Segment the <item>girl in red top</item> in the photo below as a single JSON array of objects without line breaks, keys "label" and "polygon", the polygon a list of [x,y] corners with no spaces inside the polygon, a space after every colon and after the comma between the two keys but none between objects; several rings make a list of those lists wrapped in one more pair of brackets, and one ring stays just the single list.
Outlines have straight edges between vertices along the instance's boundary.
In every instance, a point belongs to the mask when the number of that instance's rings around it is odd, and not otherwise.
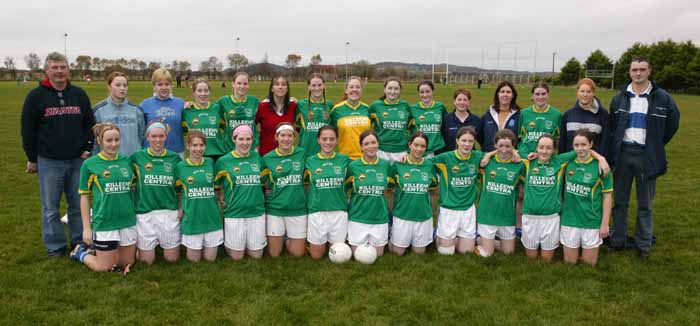
[{"label": "girl in red top", "polygon": [[259,138],[259,152],[261,156],[276,148],[277,144],[275,137],[275,129],[277,125],[283,122],[294,124],[296,113],[296,101],[290,100],[289,87],[289,82],[284,76],[278,75],[272,79],[270,84],[267,98],[260,103],[258,109],[256,116],[256,124],[258,124],[260,133]]}]

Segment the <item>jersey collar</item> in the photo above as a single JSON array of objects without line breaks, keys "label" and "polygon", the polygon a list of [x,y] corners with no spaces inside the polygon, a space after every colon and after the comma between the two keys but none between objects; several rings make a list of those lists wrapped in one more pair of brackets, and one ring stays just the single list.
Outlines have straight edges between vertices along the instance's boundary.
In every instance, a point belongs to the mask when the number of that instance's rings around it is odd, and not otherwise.
[{"label": "jersey collar", "polygon": [[533,104],[532,107],[534,112],[539,113],[545,113],[549,111],[550,107],[550,105],[548,104],[545,109],[540,111],[540,110],[537,109],[537,105]]},{"label": "jersey collar", "polygon": [[358,101],[358,104],[354,106],[350,104],[351,103],[346,100],[344,101],[343,101],[346,106],[353,110],[357,110],[362,104],[365,104],[361,101]]},{"label": "jersey collar", "polygon": [[97,154],[102,160],[109,161],[117,160],[119,157],[119,153],[115,154],[115,157],[112,159],[111,159],[106,156],[101,152]]},{"label": "jersey collar", "polygon": [[410,156],[409,154],[407,157],[406,155],[406,163],[413,165],[419,165],[424,163],[425,159],[426,158],[421,158],[421,160],[417,162],[415,162],[411,161]]},{"label": "jersey collar", "polygon": [[147,154],[151,156],[158,157],[162,157],[166,156],[167,152],[167,149],[164,148],[163,153],[160,155],[155,154],[151,149],[149,146],[146,150],[147,150]]},{"label": "jersey collar", "polygon": [[281,157],[284,156],[288,156],[294,154],[296,147],[294,146],[292,146],[291,151],[287,154],[282,154],[277,147],[276,149],[275,147],[275,153],[276,155]]},{"label": "jersey collar", "polygon": [[494,157],[497,162],[500,163],[509,163],[513,161],[512,155],[510,159],[506,160],[503,161],[498,158],[498,154],[497,153]]},{"label": "jersey collar", "polygon": [[234,149],[232,152],[231,150],[231,155],[235,158],[243,158],[248,157],[250,156],[250,152],[246,155],[239,155]]},{"label": "jersey collar", "polygon": [[194,108],[198,110],[206,110],[210,108],[211,104],[210,102],[207,102],[207,106],[206,107],[202,107],[198,106],[195,102],[193,105]]},{"label": "jersey collar", "polygon": [[233,103],[243,103],[247,101],[247,96],[242,100],[241,101],[237,100],[233,94],[231,95],[229,95],[231,100],[232,100]]},{"label": "jersey collar", "polygon": [[471,151],[465,156],[461,156],[458,149],[455,149],[454,152],[455,156],[460,160],[469,160],[471,157],[472,153]]},{"label": "jersey collar", "polygon": [[374,165],[378,164],[379,160],[379,158],[378,156],[374,162],[369,162],[365,160],[365,159],[363,155],[360,159],[363,164],[370,165]]},{"label": "jersey collar", "polygon": [[310,96],[308,99],[309,103],[314,104],[324,104],[324,99],[322,99],[319,101],[314,101]]},{"label": "jersey collar", "polygon": [[320,151],[316,154],[318,158],[323,160],[328,159],[332,159],[336,157],[336,152],[333,152],[331,156],[329,157],[323,156]]},{"label": "jersey collar", "polygon": [[395,105],[399,103],[400,101],[401,100],[397,98],[395,101],[389,101],[388,99],[384,99],[384,101],[383,101],[385,105]]},{"label": "jersey collar", "polygon": [[200,166],[204,164],[205,158],[203,157],[201,162],[200,163],[196,163],[192,162],[189,158],[186,158],[186,161],[188,165],[195,166]]},{"label": "jersey collar", "polygon": [[589,154],[589,155],[588,159],[587,159],[583,161],[578,160],[578,158],[575,159],[576,163],[587,164],[593,161],[594,160],[593,156]]},{"label": "jersey collar", "polygon": [[430,109],[434,107],[435,106],[435,102],[436,101],[432,100],[430,106],[425,106],[423,102],[421,100],[419,103],[419,107],[423,109]]}]

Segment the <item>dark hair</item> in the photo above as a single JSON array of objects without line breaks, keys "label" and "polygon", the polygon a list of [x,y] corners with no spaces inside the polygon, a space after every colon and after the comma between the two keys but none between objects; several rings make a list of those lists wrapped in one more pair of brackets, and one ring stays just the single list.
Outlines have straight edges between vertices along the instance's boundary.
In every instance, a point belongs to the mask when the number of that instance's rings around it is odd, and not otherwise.
[{"label": "dark hair", "polygon": [[582,136],[586,138],[591,144],[592,146],[593,142],[594,134],[587,128],[580,128],[582,129],[578,129],[574,134],[574,136],[572,139],[578,136]]},{"label": "dark hair", "polygon": [[499,110],[499,104],[500,106],[499,98],[498,94],[502,88],[508,86],[512,91],[513,97],[510,103],[510,110],[520,110],[520,108],[517,104],[517,91],[514,85],[510,82],[506,80],[499,83],[495,91],[493,101],[493,107],[495,110]]},{"label": "dark hair", "polygon": [[201,139],[204,145],[206,146],[207,142],[205,134],[201,131],[196,129],[188,132],[187,137],[187,144],[190,145],[195,138],[197,138]]},{"label": "dark hair", "polygon": [[281,75],[277,75],[272,78],[269,87],[267,98],[270,102],[270,110],[274,112],[275,108],[274,94],[272,90],[275,83],[278,79],[283,79],[287,86],[287,91],[284,97],[282,113],[286,114],[289,108],[290,104],[290,87],[289,82],[285,76]]},{"label": "dark hair", "polygon": [[534,93],[537,88],[541,88],[545,89],[549,94],[550,90],[548,84],[544,81],[541,80],[534,84],[531,90],[531,93],[534,94]]},{"label": "dark hair", "polygon": [[455,139],[458,140],[462,136],[466,134],[470,134],[471,135],[476,139],[477,135],[476,130],[471,126],[466,126],[459,128],[457,132],[456,137]]},{"label": "dark hair", "polygon": [[240,71],[236,73],[235,73],[232,79],[232,85],[234,84],[236,79],[241,76],[245,76],[248,80],[249,78],[249,74],[245,72],[241,71]]},{"label": "dark hair", "polygon": [[514,133],[509,129],[502,129],[496,133],[494,140],[494,145],[498,143],[499,140],[504,139],[508,139],[510,140],[513,147],[517,146],[517,139]]},{"label": "dark hair", "polygon": [[557,148],[557,144],[555,139],[551,134],[547,133],[543,134],[538,138],[538,139],[536,144],[539,145],[540,140],[546,138],[551,140],[553,145],[553,148]]},{"label": "dark hair", "polygon": [[649,68],[651,68],[651,64],[649,60],[646,56],[640,55],[636,55],[634,56],[633,56],[630,62],[630,64],[633,62],[645,62],[648,64]]},{"label": "dark hair", "polygon": [[424,81],[419,82],[416,89],[417,89],[418,93],[420,91],[420,87],[424,85],[426,85],[430,87],[433,92],[434,90],[434,85],[432,81],[426,80],[422,80]]},{"label": "dark hair", "polygon": [[472,96],[470,91],[466,89],[462,88],[456,89],[453,95],[453,100],[457,100],[455,99],[461,94],[467,96],[468,99],[471,100]]},{"label": "dark hair", "polygon": [[333,131],[337,139],[339,136],[338,131],[336,127],[332,126],[332,125],[327,124],[319,128],[317,135],[317,139],[321,139],[320,138],[323,131],[329,130]]},{"label": "dark hair", "polygon": [[365,138],[366,138],[369,136],[374,136],[378,143],[379,141],[378,137],[376,133],[373,129],[366,129],[361,133],[359,137],[359,142],[361,146]]},{"label": "dark hair", "polygon": [[[325,84],[325,80],[321,74],[317,73],[312,73],[307,80],[307,86],[310,85],[311,81],[311,80],[316,78],[321,79],[324,84]],[[323,93],[323,102],[325,105],[326,101],[326,95],[325,88],[324,86]],[[308,98],[310,102],[311,99],[311,92],[309,89],[308,94]]]},{"label": "dark hair", "polygon": [[429,143],[427,135],[425,133],[418,131],[411,135],[408,140],[408,145],[412,144],[415,139],[418,138],[422,138],[425,140],[426,144],[426,148],[427,148]]},{"label": "dark hair", "polygon": [[387,86],[389,82],[395,81],[398,83],[399,87],[400,90],[402,87],[401,81],[396,77],[390,77],[386,79],[384,83],[384,94],[380,97],[378,98],[381,100],[385,100],[386,98],[386,86]]}]

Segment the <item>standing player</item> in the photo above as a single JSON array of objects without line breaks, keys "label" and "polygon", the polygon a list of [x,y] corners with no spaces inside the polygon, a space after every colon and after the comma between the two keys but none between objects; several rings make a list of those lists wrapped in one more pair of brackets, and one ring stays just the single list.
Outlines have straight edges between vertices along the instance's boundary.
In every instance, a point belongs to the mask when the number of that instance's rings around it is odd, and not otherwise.
[{"label": "standing player", "polygon": [[549,92],[549,88],[546,82],[541,81],[532,86],[532,99],[534,103],[530,106],[522,110],[519,121],[519,138],[520,140],[518,148],[521,157],[527,157],[527,155],[536,151],[539,137],[545,134],[552,135],[555,141],[559,138],[559,128],[562,115],[558,109],[548,104]]},{"label": "standing player", "polygon": [[[101,152],[87,159],[81,167],[79,192],[81,196],[80,202],[83,225],[83,245],[76,246],[71,253],[71,258],[84,264],[94,271],[122,270],[128,272],[129,268],[135,261],[135,257],[137,234],[136,221],[132,196],[132,190],[134,175],[128,157],[119,155],[120,135],[119,128],[113,124],[96,124],[93,129],[97,141],[101,148]],[[95,255],[89,254],[85,245],[89,246],[94,244],[96,250]],[[90,203],[92,198],[92,211]]]},{"label": "standing player", "polygon": [[[146,99],[140,103],[140,107],[143,111],[147,125],[154,121],[160,121],[167,125],[169,131],[165,146],[169,150],[174,151],[184,158],[184,146],[181,121],[184,108],[184,101],[172,95],[172,76],[168,70],[163,68],[159,68],[154,71],[151,79],[154,91],[154,96]],[[148,147],[147,139],[143,147]]]},{"label": "standing player", "polygon": [[461,128],[469,126],[475,130],[478,136],[481,125],[480,118],[476,115],[471,113],[470,110],[471,92],[466,89],[460,88],[455,91],[453,96],[454,104],[454,111],[445,115],[442,127],[442,133],[445,145],[441,151],[444,152],[450,152],[458,148],[459,146],[456,135]]},{"label": "standing player", "polygon": [[321,127],[330,123],[330,111],[333,106],[332,102],[326,99],[324,79],[319,73],[313,73],[307,82],[308,90],[308,97],[298,102],[297,107],[297,114],[295,123],[299,129],[299,147],[303,148],[308,155],[312,155],[318,152],[320,149],[317,139],[318,131]]},{"label": "standing player", "polygon": [[441,133],[442,127],[442,120],[447,111],[444,105],[440,102],[434,100],[434,84],[430,81],[421,81],[417,87],[420,98],[420,102],[415,104],[410,107],[411,120],[409,121],[409,125],[411,133],[422,132],[427,138],[430,145],[426,150],[425,158],[430,158],[434,156],[434,152],[438,151],[444,147],[445,143]]},{"label": "standing player", "polygon": [[321,259],[326,252],[326,243],[333,243],[344,242],[347,236],[348,216],[347,212],[348,204],[346,195],[344,191],[344,184],[349,158],[342,154],[335,152],[338,137],[336,129],[329,124],[320,128],[318,132],[318,141],[321,150],[316,154],[307,158],[304,175],[308,185],[308,232],[307,239],[310,244],[310,253],[313,259]]},{"label": "standing player", "polygon": [[394,77],[389,77],[384,84],[384,95],[378,100],[372,103],[369,108],[370,117],[373,127],[379,138],[380,149],[378,153],[379,157],[393,163],[401,160],[405,157],[407,148],[406,145],[408,138],[408,122],[410,119],[410,108],[407,102],[399,98],[401,90],[401,83],[399,79]]},{"label": "standing player", "polygon": [[296,133],[291,123],[282,123],[276,129],[276,136],[277,148],[263,156],[263,180],[269,184],[269,192],[266,202],[266,221],[268,240],[268,251],[271,257],[277,257],[281,254],[283,246],[283,238],[286,234],[288,239],[286,245],[288,253],[293,256],[303,256],[305,252],[305,240],[307,236],[307,222],[306,195],[304,189],[303,178],[305,159],[305,153],[303,149],[294,146]]},{"label": "standing player", "polygon": [[351,76],[346,83],[342,101],[334,106],[330,113],[331,119],[331,125],[335,126],[339,132],[338,146],[339,152],[345,154],[354,160],[362,156],[362,152],[359,143],[359,137],[361,133],[371,127],[371,123],[369,117],[369,107],[364,103],[360,101],[362,93],[362,80],[356,76]]},{"label": "standing player", "polygon": [[608,150],[610,138],[609,115],[599,100],[595,95],[595,90],[596,86],[594,81],[588,78],[584,78],[579,81],[577,85],[577,100],[575,106],[563,114],[561,121],[560,132],[559,152],[561,153],[573,150],[573,138],[576,132],[580,129],[588,129],[593,135],[594,150],[608,158]]},{"label": "standing player", "polygon": [[224,237],[226,250],[230,257],[235,260],[242,260],[247,251],[248,256],[255,258],[261,258],[263,254],[263,249],[267,244],[265,229],[265,200],[260,178],[262,166],[262,159],[256,151],[252,150],[253,132],[251,128],[246,125],[239,125],[233,131],[232,138],[235,144],[235,150],[221,157],[216,163],[216,181],[220,188],[220,202],[223,202],[225,231]]},{"label": "standing player", "polygon": [[613,179],[611,175],[603,176],[599,173],[600,162],[591,155],[594,137],[592,133],[585,128],[577,131],[573,138],[573,146],[577,157],[567,165],[565,172],[566,184],[564,192],[564,200],[561,218],[561,243],[564,247],[564,259],[567,263],[576,264],[579,259],[579,248],[581,248],[581,258],[586,264],[597,265],[599,247],[603,239],[609,235],[609,223],[612,206]]},{"label": "standing player", "polygon": [[167,135],[167,126],[157,121],[150,124],[146,130],[146,136],[149,142],[149,147],[133,154],[130,158],[137,178],[135,193],[136,211],[138,236],[137,240],[138,256],[139,260],[150,265],[155,262],[155,246],[160,245],[163,250],[165,260],[169,262],[175,262],[179,259],[181,239],[180,226],[180,220],[178,216],[178,205],[175,187],[175,167],[181,160],[177,154],[164,148]]},{"label": "standing player", "polygon": [[[516,135],[509,129],[504,129],[495,134],[495,159],[490,159],[494,152],[487,153],[484,159],[489,161],[481,171],[481,193],[477,208],[477,229],[482,241],[476,249],[476,253],[484,257],[490,257],[494,252],[495,248],[508,255],[514,253],[515,247],[516,202],[518,195],[518,185],[522,179],[523,169],[523,163],[514,161],[515,147],[517,143]],[[495,241],[496,237],[500,238],[500,244]]]},{"label": "standing player", "polygon": [[210,90],[210,85],[207,80],[201,78],[197,78],[192,85],[193,95],[195,101],[192,107],[186,108],[183,113],[182,120],[182,127],[186,137],[188,131],[199,130],[207,137],[207,142],[206,151],[204,155],[211,158],[215,161],[224,154],[223,145],[223,140],[224,136],[223,131],[225,124],[221,110],[218,104],[209,102]]},{"label": "standing player", "polygon": [[[97,123],[114,123],[119,127],[121,136],[120,145],[120,152],[124,155],[128,156],[142,149],[145,132],[144,114],[138,106],[128,101],[127,97],[128,91],[128,80],[126,75],[122,72],[114,71],[107,78],[107,83],[110,96],[96,105],[93,111]],[[95,154],[99,152],[99,148],[96,144],[92,152]]]},{"label": "standing player", "polygon": [[517,103],[517,91],[514,85],[508,81],[502,81],[497,87],[494,94],[493,103],[487,110],[481,119],[481,128],[478,140],[481,145],[482,152],[490,152],[494,150],[495,138],[496,134],[501,130],[508,129],[516,135],[518,134],[518,129],[520,113],[520,108]]},{"label": "standing player", "polygon": [[187,141],[188,151],[188,158],[178,164],[175,169],[176,185],[180,193],[181,203],[179,213],[181,220],[182,243],[187,249],[187,259],[193,262],[198,262],[203,258],[208,261],[215,261],[217,254],[218,248],[223,242],[223,227],[215,191],[214,174],[214,163],[212,159],[204,156],[206,149],[206,137],[201,131],[193,130],[188,133]]},{"label": "standing player", "polygon": [[441,178],[440,187],[440,203],[437,230],[437,249],[440,254],[451,255],[456,251],[462,254],[474,251],[476,233],[476,209],[475,204],[478,192],[478,174],[481,160],[484,156],[482,152],[474,150],[474,145],[476,141],[477,133],[473,127],[461,127],[456,135],[457,149],[438,155],[432,159]]},{"label": "standing player", "polygon": [[296,101],[290,101],[289,83],[285,76],[280,75],[273,77],[270,83],[267,98],[259,104],[259,107],[256,115],[255,122],[260,127],[259,146],[258,150],[261,155],[265,155],[277,146],[275,138],[275,129],[277,125],[284,122],[292,124],[294,121],[296,113]]},{"label": "standing player", "polygon": [[379,146],[377,134],[373,130],[369,129],[361,133],[359,139],[363,156],[349,164],[346,182],[351,197],[348,216],[348,241],[354,250],[357,246],[368,244],[375,247],[378,256],[383,255],[385,246],[388,242],[389,218],[386,194],[388,189],[394,182],[391,173],[391,166],[388,161],[380,159],[377,155]]},{"label": "standing player", "polygon": [[392,174],[397,188],[395,192],[390,250],[399,256],[403,255],[408,247],[411,247],[413,252],[417,254],[423,254],[426,248],[433,240],[433,209],[432,200],[429,190],[437,186],[437,179],[433,162],[423,157],[429,145],[428,137],[423,132],[416,132],[407,140],[410,151],[404,162],[396,162],[393,167]]},{"label": "standing player", "polygon": [[222,115],[226,122],[224,133],[224,145],[223,147],[224,153],[229,152],[234,149],[234,143],[230,137],[234,128],[241,124],[248,125],[253,131],[254,136],[252,149],[257,149],[258,143],[258,134],[255,119],[260,101],[254,96],[248,95],[249,85],[249,77],[247,73],[243,72],[238,72],[234,75],[232,83],[233,94],[223,96],[216,101],[222,111]]}]

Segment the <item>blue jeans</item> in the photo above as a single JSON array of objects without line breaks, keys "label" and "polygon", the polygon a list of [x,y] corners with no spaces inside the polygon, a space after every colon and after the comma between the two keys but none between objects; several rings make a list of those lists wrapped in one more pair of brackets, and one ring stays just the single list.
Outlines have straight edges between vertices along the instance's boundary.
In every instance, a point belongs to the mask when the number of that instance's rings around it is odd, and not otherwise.
[{"label": "blue jeans", "polygon": [[653,219],[652,215],[653,201],[656,189],[656,177],[646,178],[643,173],[645,158],[644,149],[640,147],[623,145],[619,162],[615,169],[613,178],[614,186],[614,207],[612,211],[613,223],[613,230],[611,238],[611,245],[620,248],[626,248],[628,221],[628,212],[632,182],[636,182],[637,213],[634,239],[637,250],[648,253],[651,248],[653,233]]},{"label": "blue jeans", "polygon": [[79,158],[68,160],[55,160],[39,156],[37,162],[37,169],[39,180],[42,211],[42,238],[47,249],[49,255],[59,255],[66,252],[66,237],[63,225],[60,221],[59,209],[62,194],[65,193],[67,205],[68,221],[68,228],[71,245],[82,243],[82,234],[83,230],[80,209],[80,196],[78,192],[80,173],[80,168],[84,159]]}]

